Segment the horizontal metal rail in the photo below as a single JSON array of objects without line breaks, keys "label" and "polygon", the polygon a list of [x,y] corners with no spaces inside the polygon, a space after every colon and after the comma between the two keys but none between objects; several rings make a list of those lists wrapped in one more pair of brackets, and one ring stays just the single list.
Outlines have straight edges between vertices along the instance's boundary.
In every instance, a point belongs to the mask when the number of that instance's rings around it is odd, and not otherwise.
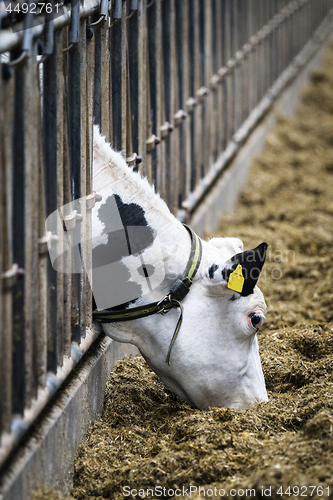
[{"label": "horizontal metal rail", "polygon": [[[0,6],[0,274],[0,466],[4,464],[25,433],[96,338],[92,323],[92,297],[89,278],[83,269],[78,274],[58,273],[53,269],[47,250],[49,244],[61,250],[60,226],[52,233],[45,231],[45,220],[55,210],[82,197],[87,200],[80,212],[69,211],[65,216],[70,242],[80,233],[83,242],[91,231],[91,210],[98,196],[92,187],[92,130],[94,121],[112,145],[123,152],[130,167],[146,176],[181,221],[188,221],[205,196],[287,84],[307,61],[331,29],[333,0],[113,0],[87,0],[83,2],[65,1],[61,15],[46,14],[15,16],[9,28],[3,2]],[[91,249],[87,243],[80,248],[87,262],[91,258]],[[71,256],[63,265],[69,269],[75,258]]]}]

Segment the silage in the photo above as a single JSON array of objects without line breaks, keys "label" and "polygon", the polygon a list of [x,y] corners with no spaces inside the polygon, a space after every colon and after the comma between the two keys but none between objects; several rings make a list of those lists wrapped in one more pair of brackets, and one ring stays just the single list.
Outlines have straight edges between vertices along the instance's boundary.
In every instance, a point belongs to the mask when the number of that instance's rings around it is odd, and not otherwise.
[{"label": "silage", "polygon": [[[92,426],[86,440],[80,447],[76,461],[72,497],[79,500],[123,499],[123,486],[139,490],[159,486],[171,489],[193,486],[230,490],[230,488],[255,488],[257,499],[262,495],[262,488],[272,488],[271,498],[287,498],[278,494],[279,487],[320,485],[333,491],[333,244],[333,49],[330,49],[323,70],[315,72],[296,116],[292,118],[279,117],[277,126],[268,138],[265,150],[255,162],[237,209],[222,218],[219,235],[240,237],[246,248],[252,248],[262,241],[269,242],[268,258],[259,284],[268,304],[267,320],[259,335],[260,353],[270,401],[242,411],[212,408],[209,412],[192,409],[164,387],[140,358],[123,360],[116,365],[108,382],[104,412],[101,419]],[[311,498],[317,498],[321,490],[315,490]]]}]

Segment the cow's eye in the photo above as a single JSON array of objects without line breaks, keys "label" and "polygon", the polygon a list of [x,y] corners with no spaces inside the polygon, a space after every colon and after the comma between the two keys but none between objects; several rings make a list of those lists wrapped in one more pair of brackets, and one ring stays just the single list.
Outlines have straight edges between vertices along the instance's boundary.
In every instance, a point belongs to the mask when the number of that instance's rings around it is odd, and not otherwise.
[{"label": "cow's eye", "polygon": [[257,330],[261,327],[263,323],[265,318],[263,314],[259,314],[259,313],[254,312],[249,314],[249,319],[252,327],[256,330]]}]

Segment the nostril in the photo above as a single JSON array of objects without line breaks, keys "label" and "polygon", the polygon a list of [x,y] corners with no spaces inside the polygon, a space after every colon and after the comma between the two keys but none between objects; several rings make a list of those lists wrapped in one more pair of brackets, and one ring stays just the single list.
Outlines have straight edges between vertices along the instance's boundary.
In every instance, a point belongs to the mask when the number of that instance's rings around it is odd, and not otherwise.
[{"label": "nostril", "polygon": [[261,320],[261,316],[255,313],[251,313],[250,315],[249,313],[249,316],[251,320],[252,325],[255,327],[259,324]]}]

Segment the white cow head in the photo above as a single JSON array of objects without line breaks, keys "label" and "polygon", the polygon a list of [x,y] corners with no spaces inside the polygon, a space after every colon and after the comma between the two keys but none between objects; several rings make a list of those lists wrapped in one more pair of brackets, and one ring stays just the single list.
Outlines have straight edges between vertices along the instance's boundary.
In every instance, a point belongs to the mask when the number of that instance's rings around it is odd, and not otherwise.
[{"label": "white cow head", "polygon": [[[244,252],[242,242],[235,238],[215,238],[207,242],[202,240],[202,258],[189,292],[181,302],[183,309],[183,321],[171,353],[170,364],[165,361],[180,313],[179,307],[169,310],[165,315],[157,314],[130,321],[102,324],[104,332],[115,340],[136,345],[150,366],[170,389],[191,404],[201,409],[219,406],[238,408],[249,407],[259,401],[268,401],[258,350],[257,333],[264,320],[266,307],[263,296],[256,283],[265,259],[266,244],[259,245],[255,250]],[[94,145],[94,189],[104,198],[93,210],[93,253],[96,257],[93,286],[98,309],[126,310],[158,301],[168,294],[174,282],[183,275],[191,250],[191,239],[189,233],[181,223],[172,216],[166,205],[143,178],[129,169],[119,153],[114,152],[95,128]],[[109,254],[111,266],[107,276],[106,267]]]}]

